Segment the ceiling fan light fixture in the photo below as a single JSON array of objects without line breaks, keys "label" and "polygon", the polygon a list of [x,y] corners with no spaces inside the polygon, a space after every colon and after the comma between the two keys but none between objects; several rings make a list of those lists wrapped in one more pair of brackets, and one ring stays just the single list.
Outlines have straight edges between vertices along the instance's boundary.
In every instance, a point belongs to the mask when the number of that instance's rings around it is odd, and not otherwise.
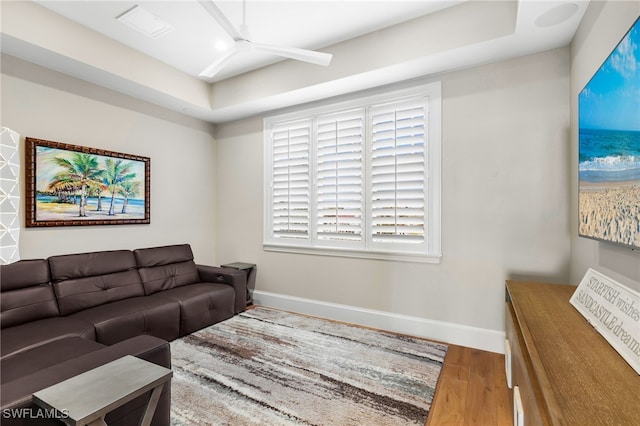
[{"label": "ceiling fan light fixture", "polygon": [[246,8],[246,0],[243,1],[243,22],[239,30],[235,27],[216,5],[213,0],[198,0],[201,5],[234,41],[233,47],[218,58],[199,74],[201,78],[211,81],[216,74],[221,70],[232,57],[239,53],[245,53],[251,51],[256,51],[323,66],[329,66],[333,55],[327,53],[293,47],[264,44],[252,42],[248,38],[248,29],[245,22]]},{"label": "ceiling fan light fixture", "polygon": [[226,42],[222,40],[218,40],[214,42],[214,47],[217,51],[221,51],[222,52],[228,50],[230,47],[229,43]]}]

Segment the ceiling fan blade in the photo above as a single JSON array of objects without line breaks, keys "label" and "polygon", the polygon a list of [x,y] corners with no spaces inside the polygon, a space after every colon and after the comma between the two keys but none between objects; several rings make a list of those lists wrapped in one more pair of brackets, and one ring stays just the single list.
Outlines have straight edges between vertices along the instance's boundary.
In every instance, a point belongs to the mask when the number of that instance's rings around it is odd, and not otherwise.
[{"label": "ceiling fan blade", "polygon": [[234,56],[239,53],[239,49],[234,46],[221,57],[212,63],[199,74],[200,78],[210,79],[216,75],[227,63]]},{"label": "ceiling fan blade", "polygon": [[199,0],[199,2],[202,6],[218,23],[224,30],[227,34],[235,40],[240,40],[245,38],[242,35],[222,12],[215,4],[213,0]]},{"label": "ceiling fan blade", "polygon": [[332,59],[332,55],[327,53],[303,49],[291,47],[287,47],[272,45],[262,44],[251,42],[252,48],[284,57],[315,64],[317,65],[328,66]]}]

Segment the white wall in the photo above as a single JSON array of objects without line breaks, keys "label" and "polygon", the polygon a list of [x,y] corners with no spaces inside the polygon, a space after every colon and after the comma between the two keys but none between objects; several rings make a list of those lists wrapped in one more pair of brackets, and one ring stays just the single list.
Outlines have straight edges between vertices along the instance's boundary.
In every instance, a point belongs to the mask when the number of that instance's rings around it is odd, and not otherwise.
[{"label": "white wall", "polygon": [[209,125],[61,74],[3,55],[1,81],[1,124],[25,136],[151,157],[151,225],[124,225],[36,228],[22,229],[20,237],[21,258],[37,258],[51,255],[110,249],[130,249],[160,245],[190,243],[198,262],[213,264],[215,257],[214,203],[215,191],[215,145]]},{"label": "white wall", "polygon": [[583,19],[571,45],[571,162],[572,168],[571,193],[572,197],[571,210],[572,214],[571,235],[571,282],[577,284],[582,279],[588,268],[593,268],[631,288],[640,291],[640,252],[609,244],[578,237],[577,233],[578,227],[577,217],[578,201],[578,135],[577,98],[579,93],[631,26],[640,14],[640,1],[592,1]]},{"label": "white wall", "polygon": [[218,126],[215,135],[218,146],[216,169],[219,201],[216,205],[216,248],[218,262],[242,261],[258,263],[258,291],[409,316],[415,318],[502,332],[504,328],[504,280],[508,278],[529,278],[565,282],[569,275],[570,240],[569,235],[569,51],[565,48],[494,64],[442,75],[443,117],[443,260],[438,265],[266,252],[262,250],[263,178],[262,121],[259,117]]}]

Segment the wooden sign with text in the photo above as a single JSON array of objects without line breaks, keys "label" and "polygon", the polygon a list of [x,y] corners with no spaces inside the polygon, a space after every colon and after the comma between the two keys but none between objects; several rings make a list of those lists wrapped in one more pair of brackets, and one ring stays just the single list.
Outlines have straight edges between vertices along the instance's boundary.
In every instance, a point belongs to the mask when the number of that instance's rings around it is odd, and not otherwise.
[{"label": "wooden sign with text", "polygon": [[634,291],[590,268],[587,272],[569,301],[625,360],[640,375],[640,293]]}]

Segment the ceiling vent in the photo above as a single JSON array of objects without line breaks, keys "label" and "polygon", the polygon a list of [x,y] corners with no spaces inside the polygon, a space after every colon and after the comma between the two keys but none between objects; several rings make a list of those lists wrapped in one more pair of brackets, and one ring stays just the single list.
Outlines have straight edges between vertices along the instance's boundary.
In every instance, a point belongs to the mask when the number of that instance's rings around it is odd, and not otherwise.
[{"label": "ceiling vent", "polygon": [[119,21],[135,29],[151,38],[157,38],[175,29],[174,28],[156,16],[141,7],[137,5],[115,18]]}]

